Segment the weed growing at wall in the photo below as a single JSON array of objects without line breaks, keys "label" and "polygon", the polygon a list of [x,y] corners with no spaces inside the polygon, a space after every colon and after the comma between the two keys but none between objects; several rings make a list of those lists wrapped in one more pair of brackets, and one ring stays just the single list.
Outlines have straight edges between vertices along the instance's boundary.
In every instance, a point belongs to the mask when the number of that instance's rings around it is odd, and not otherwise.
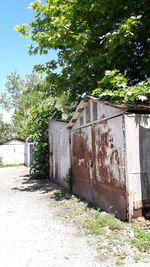
[{"label": "weed growing at wall", "polygon": [[70,191],[72,191],[73,184],[74,182],[74,178],[73,173],[71,168],[70,167],[67,175],[65,178],[66,183],[68,184]]}]

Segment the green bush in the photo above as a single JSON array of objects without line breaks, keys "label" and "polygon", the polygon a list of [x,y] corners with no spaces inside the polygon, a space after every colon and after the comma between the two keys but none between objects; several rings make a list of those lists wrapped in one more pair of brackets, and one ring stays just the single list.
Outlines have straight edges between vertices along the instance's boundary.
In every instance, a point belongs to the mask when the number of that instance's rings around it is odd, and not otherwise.
[{"label": "green bush", "polygon": [[48,129],[48,119],[61,118],[61,111],[58,110],[56,106],[55,100],[51,97],[49,97],[38,105],[35,105],[29,112],[28,122],[26,126],[27,135],[28,135],[30,139],[31,139],[36,142],[35,143],[33,150],[33,163],[31,167],[31,175],[36,178],[48,178],[49,174],[49,148],[48,137],[46,133]]}]

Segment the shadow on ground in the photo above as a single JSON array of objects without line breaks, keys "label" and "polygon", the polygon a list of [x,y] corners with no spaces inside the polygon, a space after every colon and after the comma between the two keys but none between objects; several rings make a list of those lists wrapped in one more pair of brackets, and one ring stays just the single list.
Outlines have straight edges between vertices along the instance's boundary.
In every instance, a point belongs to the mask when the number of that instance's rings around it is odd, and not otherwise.
[{"label": "shadow on ground", "polygon": [[62,187],[56,184],[49,179],[32,179],[29,174],[24,176],[20,176],[23,177],[20,185],[16,187],[13,187],[12,190],[14,190],[22,192],[31,192],[40,191],[42,195],[43,194],[54,191],[55,190],[62,190]]},{"label": "shadow on ground", "polygon": [[52,180],[48,179],[34,179],[29,175],[23,175],[25,176],[20,176],[22,179],[21,184],[19,180],[19,183],[20,185],[16,187],[13,187],[12,190],[14,190],[22,192],[34,192],[39,191],[41,194],[52,193],[50,197],[51,198],[59,202],[63,201],[64,200],[69,200],[74,197],[76,197],[76,199],[78,202],[82,202],[86,203],[88,208],[91,208],[97,210],[97,206],[96,206],[82,198],[78,196],[73,194],[68,190],[67,190],[63,187],[53,182]]}]

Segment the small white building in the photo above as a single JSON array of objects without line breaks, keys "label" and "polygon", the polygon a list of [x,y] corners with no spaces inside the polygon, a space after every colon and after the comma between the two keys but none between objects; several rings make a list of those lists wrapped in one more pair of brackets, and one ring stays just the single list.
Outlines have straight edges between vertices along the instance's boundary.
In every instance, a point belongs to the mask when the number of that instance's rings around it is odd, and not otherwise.
[{"label": "small white building", "polygon": [[24,140],[18,139],[11,139],[11,140],[4,142],[0,144],[0,164],[6,165],[10,164],[11,165],[15,165],[24,164],[24,144],[25,144]]}]

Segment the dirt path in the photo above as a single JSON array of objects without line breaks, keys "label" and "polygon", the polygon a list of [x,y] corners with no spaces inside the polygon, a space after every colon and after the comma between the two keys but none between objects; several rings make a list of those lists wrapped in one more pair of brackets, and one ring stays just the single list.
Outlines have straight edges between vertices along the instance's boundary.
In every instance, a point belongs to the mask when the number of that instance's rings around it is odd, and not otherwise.
[{"label": "dirt path", "polygon": [[104,266],[100,261],[95,250],[88,245],[86,238],[79,235],[79,233],[74,226],[66,225],[53,216],[53,200],[49,198],[49,191],[54,190],[47,183],[45,187],[33,184],[28,179],[28,168],[24,167],[12,167],[10,168],[1,168],[0,171],[0,266],[5,267],[22,267],[26,266],[39,267],[47,267],[51,266],[55,267],[59,266],[72,267]]}]

